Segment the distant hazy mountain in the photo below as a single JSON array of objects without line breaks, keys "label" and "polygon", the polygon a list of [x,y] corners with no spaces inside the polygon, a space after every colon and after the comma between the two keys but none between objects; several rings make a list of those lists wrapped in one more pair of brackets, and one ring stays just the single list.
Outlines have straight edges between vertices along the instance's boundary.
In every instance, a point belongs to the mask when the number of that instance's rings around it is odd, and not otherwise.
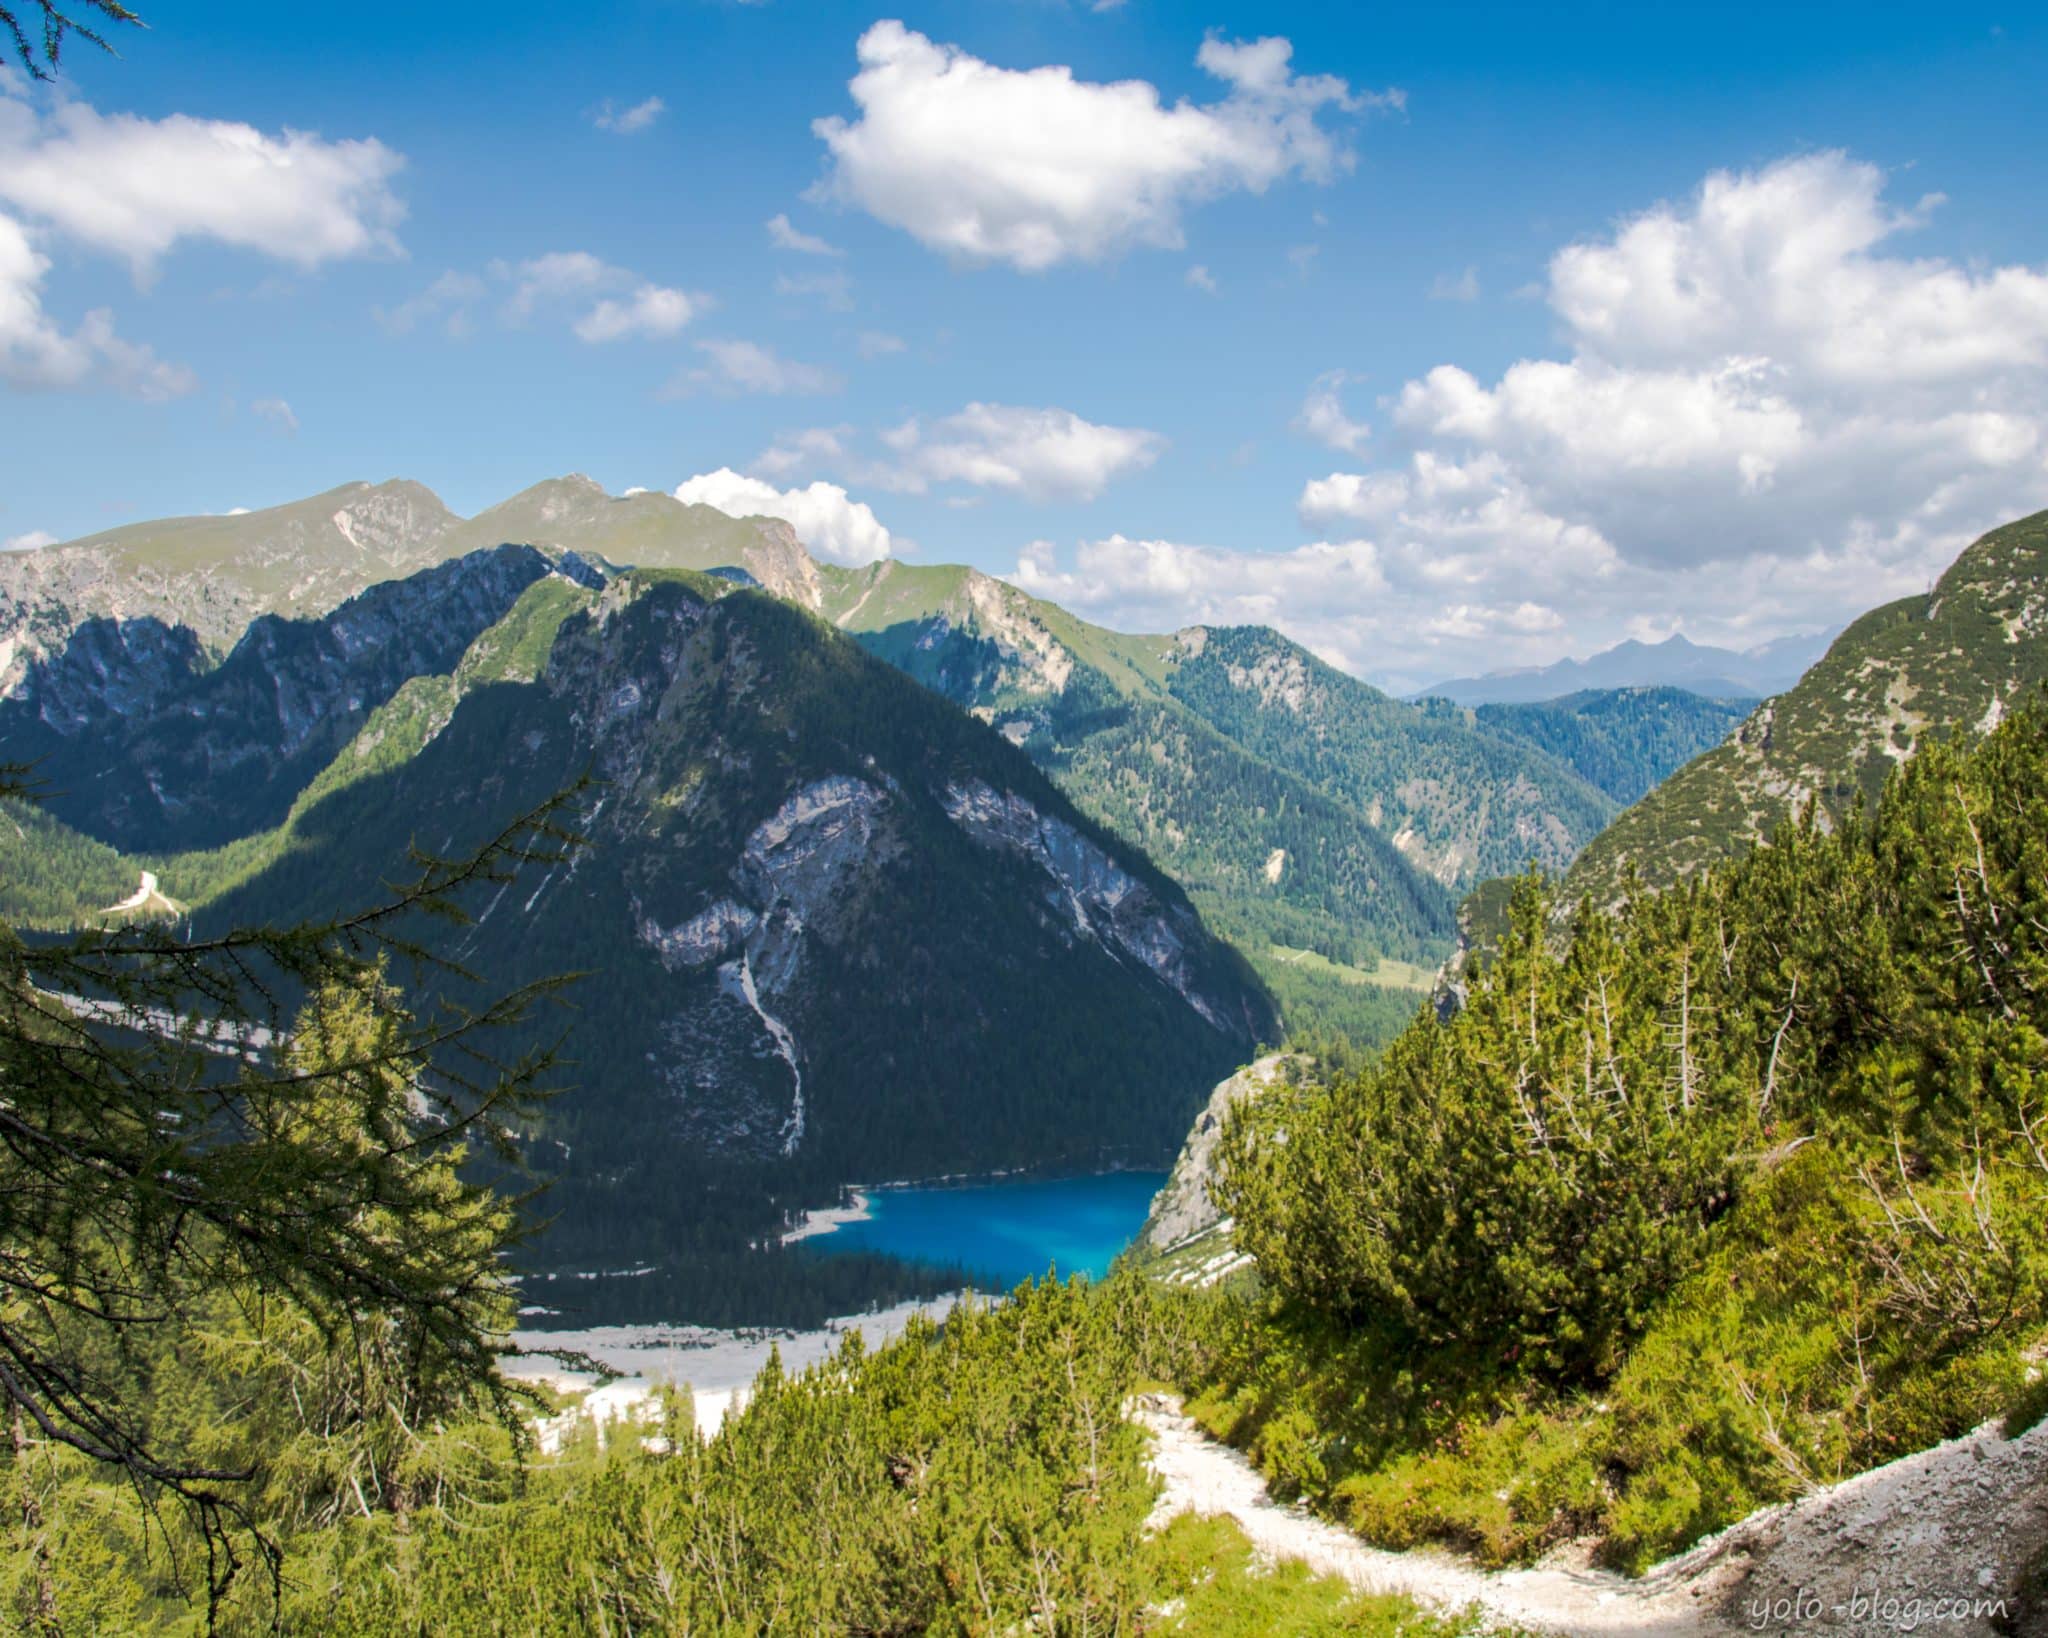
[{"label": "distant hazy mountain", "polygon": [[1986,732],[2018,694],[2048,678],[2048,511],[1996,529],[1967,548],[1928,593],[1876,608],[1851,624],[1795,686],[1757,708],[1726,743],[1691,762],[1617,819],[1575,863],[1567,880],[1568,898],[1588,892],[1603,903],[1618,896],[1630,868],[1651,886],[1666,885],[1766,836],[1775,825],[1818,800],[1824,821],[1877,794],[1885,775],[1929,734]]},{"label": "distant hazy mountain", "polygon": [[1433,685],[1419,694],[1469,705],[1538,702],[1593,689],[1673,687],[1711,698],[1759,698],[1788,689],[1829,646],[1825,635],[1786,638],[1741,651],[1696,644],[1677,634],[1659,643],[1647,644],[1631,639],[1584,660],[1566,659],[1545,667],[1512,669]]}]

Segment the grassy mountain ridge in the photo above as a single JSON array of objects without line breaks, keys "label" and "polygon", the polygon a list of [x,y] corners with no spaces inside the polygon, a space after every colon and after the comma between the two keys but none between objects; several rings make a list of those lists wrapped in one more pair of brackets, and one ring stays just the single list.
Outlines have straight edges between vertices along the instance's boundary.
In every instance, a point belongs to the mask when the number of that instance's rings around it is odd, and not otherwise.
[{"label": "grassy mountain ridge", "polygon": [[120,527],[69,543],[0,555],[0,692],[11,690],[34,658],[58,651],[78,625],[90,618],[150,617],[192,630],[209,652],[222,653],[263,613],[322,614],[373,584],[408,575],[452,555],[442,540],[456,519],[433,492],[409,479],[352,483],[299,501],[243,513],[169,519]]},{"label": "grassy mountain ridge", "polygon": [[1762,839],[1775,824],[1817,801],[1825,820],[1839,819],[1858,799],[1873,799],[1887,774],[1931,734],[1988,732],[2023,691],[2048,675],[2048,511],[1995,529],[1967,548],[1927,595],[1907,598],[1872,611],[1851,624],[1794,688],[1758,706],[1725,744],[1690,763],[1621,816],[1580,856],[1568,875],[1568,893],[1611,904],[1632,869],[1650,886],[1667,885]]}]

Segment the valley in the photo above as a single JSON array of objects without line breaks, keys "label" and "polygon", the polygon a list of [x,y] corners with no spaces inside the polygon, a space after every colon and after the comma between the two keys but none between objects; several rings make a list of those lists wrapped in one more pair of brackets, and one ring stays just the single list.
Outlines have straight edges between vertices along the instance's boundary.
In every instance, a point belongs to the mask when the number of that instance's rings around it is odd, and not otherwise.
[{"label": "valley", "polygon": [[1314,7],[1077,0],[888,11],[764,0],[459,10],[0,0],[0,1438],[0,1633],[25,1638],[1897,1638],[2048,1638],[2048,510],[2048,23],[2022,8]]},{"label": "valley", "polygon": [[[1450,941],[1454,887],[1531,859],[1559,869],[1611,811],[1611,745],[1576,703],[1546,731],[1388,699],[1266,631],[1202,629],[1138,638],[1099,629],[972,570],[883,564],[856,572],[813,560],[785,525],[565,478],[463,521],[415,484],[363,485],[235,520],[174,520],[47,551],[36,580],[90,589],[35,613],[36,649],[0,707],[0,757],[32,764],[50,791],[0,830],[1,911],[52,931],[87,921],[150,869],[199,929],[340,913],[416,847],[457,856],[499,821],[591,780],[562,816],[588,852],[481,897],[455,953],[492,983],[590,970],[565,1041],[582,1066],[523,1150],[553,1214],[538,1269],[648,1265],[650,1274],[592,1285],[582,1317],[663,1317],[685,1302],[696,1320],[816,1319],[856,1292],[885,1300],[944,1282],[900,1259],[803,1260],[745,1249],[838,1188],[873,1176],[1163,1163],[1206,1089],[1258,1043],[1325,1028],[1385,1040],[1416,1010]],[[313,523],[330,500],[337,532],[385,520],[375,563],[429,563],[320,607],[343,583],[294,577],[292,566],[330,549]],[[1709,708],[1679,694],[1631,709],[1625,734],[1711,733]],[[259,614],[233,642],[195,613],[223,582]],[[1019,1079],[1019,1042],[1058,1034]],[[187,579],[143,569],[169,554]],[[944,1113],[973,1097],[971,1128]]]}]

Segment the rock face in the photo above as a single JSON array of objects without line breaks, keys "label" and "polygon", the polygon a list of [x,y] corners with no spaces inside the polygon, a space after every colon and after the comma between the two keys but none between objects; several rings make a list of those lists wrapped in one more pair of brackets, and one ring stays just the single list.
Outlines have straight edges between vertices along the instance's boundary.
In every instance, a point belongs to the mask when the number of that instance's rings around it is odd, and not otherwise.
[{"label": "rock face", "polygon": [[1184,903],[1170,906],[1115,859],[1105,846],[1084,835],[1070,821],[1042,814],[1027,798],[976,781],[948,786],[943,800],[947,815],[980,845],[1005,851],[1036,864],[1049,880],[1042,893],[1048,906],[1071,915],[1074,937],[1099,942],[1149,971],[1220,1031],[1241,1035],[1257,1026],[1250,1016],[1230,1017],[1231,996],[1206,994],[1190,951],[1206,939],[1193,910]]},{"label": "rock face", "polygon": [[1219,1225],[1223,1214],[1210,1195],[1211,1184],[1216,1175],[1216,1151],[1228,1113],[1239,1104],[1258,1099],[1278,1087],[1298,1084],[1312,1066],[1312,1061],[1298,1054],[1276,1053],[1258,1059],[1218,1085],[1190,1131],[1167,1182],[1155,1198],[1139,1240],[1152,1251],[1165,1253]]}]

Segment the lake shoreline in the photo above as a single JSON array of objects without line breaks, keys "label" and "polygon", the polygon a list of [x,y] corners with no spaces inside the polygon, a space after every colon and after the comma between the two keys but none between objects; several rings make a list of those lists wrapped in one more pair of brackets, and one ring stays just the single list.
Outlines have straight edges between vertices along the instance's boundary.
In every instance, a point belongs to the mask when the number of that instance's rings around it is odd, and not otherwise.
[{"label": "lake shoreline", "polygon": [[1150,1172],[1156,1169],[1146,1164],[1119,1163],[1094,1167],[1008,1168],[843,1185],[841,1204],[803,1210],[795,1223],[776,1238],[777,1245],[790,1245],[832,1234],[842,1227],[873,1220],[875,1196],[892,1192],[975,1188],[1011,1182],[1056,1182]]}]

